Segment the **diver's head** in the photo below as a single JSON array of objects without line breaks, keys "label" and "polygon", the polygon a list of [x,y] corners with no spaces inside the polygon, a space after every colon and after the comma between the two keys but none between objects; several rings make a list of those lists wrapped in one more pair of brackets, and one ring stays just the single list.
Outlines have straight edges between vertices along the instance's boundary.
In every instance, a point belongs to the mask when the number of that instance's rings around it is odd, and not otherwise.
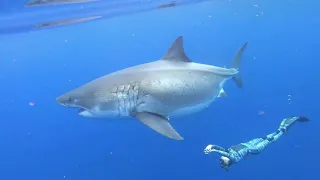
[{"label": "diver's head", "polygon": [[220,167],[223,168],[228,171],[228,166],[229,168],[232,164],[231,160],[229,160],[231,159],[225,156],[221,156],[220,161]]}]

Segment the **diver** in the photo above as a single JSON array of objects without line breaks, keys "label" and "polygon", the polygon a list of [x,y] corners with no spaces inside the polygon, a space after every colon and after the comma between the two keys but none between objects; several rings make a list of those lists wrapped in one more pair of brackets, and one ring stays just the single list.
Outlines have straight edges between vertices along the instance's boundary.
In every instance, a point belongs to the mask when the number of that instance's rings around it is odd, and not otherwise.
[{"label": "diver", "polygon": [[283,119],[277,131],[262,138],[257,138],[245,143],[241,143],[237,145],[231,146],[230,148],[226,149],[222,147],[216,145],[212,145],[210,144],[204,149],[204,153],[207,154],[212,153],[210,152],[215,152],[221,155],[220,160],[220,167],[225,169],[227,171],[230,166],[238,162],[244,158],[249,155],[255,155],[259,154],[267,147],[272,143],[276,141],[285,133],[286,133],[289,128],[296,122],[307,122],[310,120],[309,119],[305,117],[301,117],[293,116],[294,117],[290,117]]}]

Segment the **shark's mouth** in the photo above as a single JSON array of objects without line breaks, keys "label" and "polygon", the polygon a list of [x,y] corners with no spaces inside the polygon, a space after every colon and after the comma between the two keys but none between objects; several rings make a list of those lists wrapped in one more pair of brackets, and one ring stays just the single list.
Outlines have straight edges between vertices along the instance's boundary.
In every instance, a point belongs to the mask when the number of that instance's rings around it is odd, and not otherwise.
[{"label": "shark's mouth", "polygon": [[85,111],[87,111],[85,109],[81,108],[78,109],[78,114],[80,114],[84,112]]},{"label": "shark's mouth", "polygon": [[91,117],[89,118],[95,117],[95,115],[91,113],[91,112],[84,108],[79,108],[78,111],[78,115],[85,117]]}]

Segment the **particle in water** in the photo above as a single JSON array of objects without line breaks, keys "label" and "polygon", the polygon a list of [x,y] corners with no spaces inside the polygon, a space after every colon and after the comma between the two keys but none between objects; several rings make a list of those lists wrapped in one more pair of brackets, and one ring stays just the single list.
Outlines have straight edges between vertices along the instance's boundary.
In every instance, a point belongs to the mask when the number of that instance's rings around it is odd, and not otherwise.
[{"label": "particle in water", "polygon": [[265,113],[265,111],[261,110],[259,110],[258,113],[258,115],[264,115]]}]

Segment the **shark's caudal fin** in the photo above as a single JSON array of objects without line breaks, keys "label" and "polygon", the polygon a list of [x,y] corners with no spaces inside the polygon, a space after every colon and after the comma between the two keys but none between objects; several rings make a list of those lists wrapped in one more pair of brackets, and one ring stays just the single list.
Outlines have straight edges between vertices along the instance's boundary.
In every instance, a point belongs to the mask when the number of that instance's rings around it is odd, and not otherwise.
[{"label": "shark's caudal fin", "polygon": [[169,49],[167,51],[165,55],[161,58],[162,60],[173,61],[190,62],[192,61],[186,56],[186,55],[184,51],[183,42],[183,36],[179,36],[173,43]]},{"label": "shark's caudal fin", "polygon": [[183,140],[183,136],[182,138],[174,129],[170,124],[168,121],[168,119],[160,115],[152,113],[144,112],[139,112],[135,114],[135,118],[136,118],[149,127],[155,131],[169,138],[171,138],[177,140]]},{"label": "shark's caudal fin", "polygon": [[231,68],[237,69],[239,72],[239,73],[234,76],[233,79],[238,87],[241,88],[242,88],[243,84],[240,72],[241,71],[241,63],[242,55],[245,50],[248,43],[247,41],[243,46],[239,49],[234,57],[233,61],[231,65]]}]

